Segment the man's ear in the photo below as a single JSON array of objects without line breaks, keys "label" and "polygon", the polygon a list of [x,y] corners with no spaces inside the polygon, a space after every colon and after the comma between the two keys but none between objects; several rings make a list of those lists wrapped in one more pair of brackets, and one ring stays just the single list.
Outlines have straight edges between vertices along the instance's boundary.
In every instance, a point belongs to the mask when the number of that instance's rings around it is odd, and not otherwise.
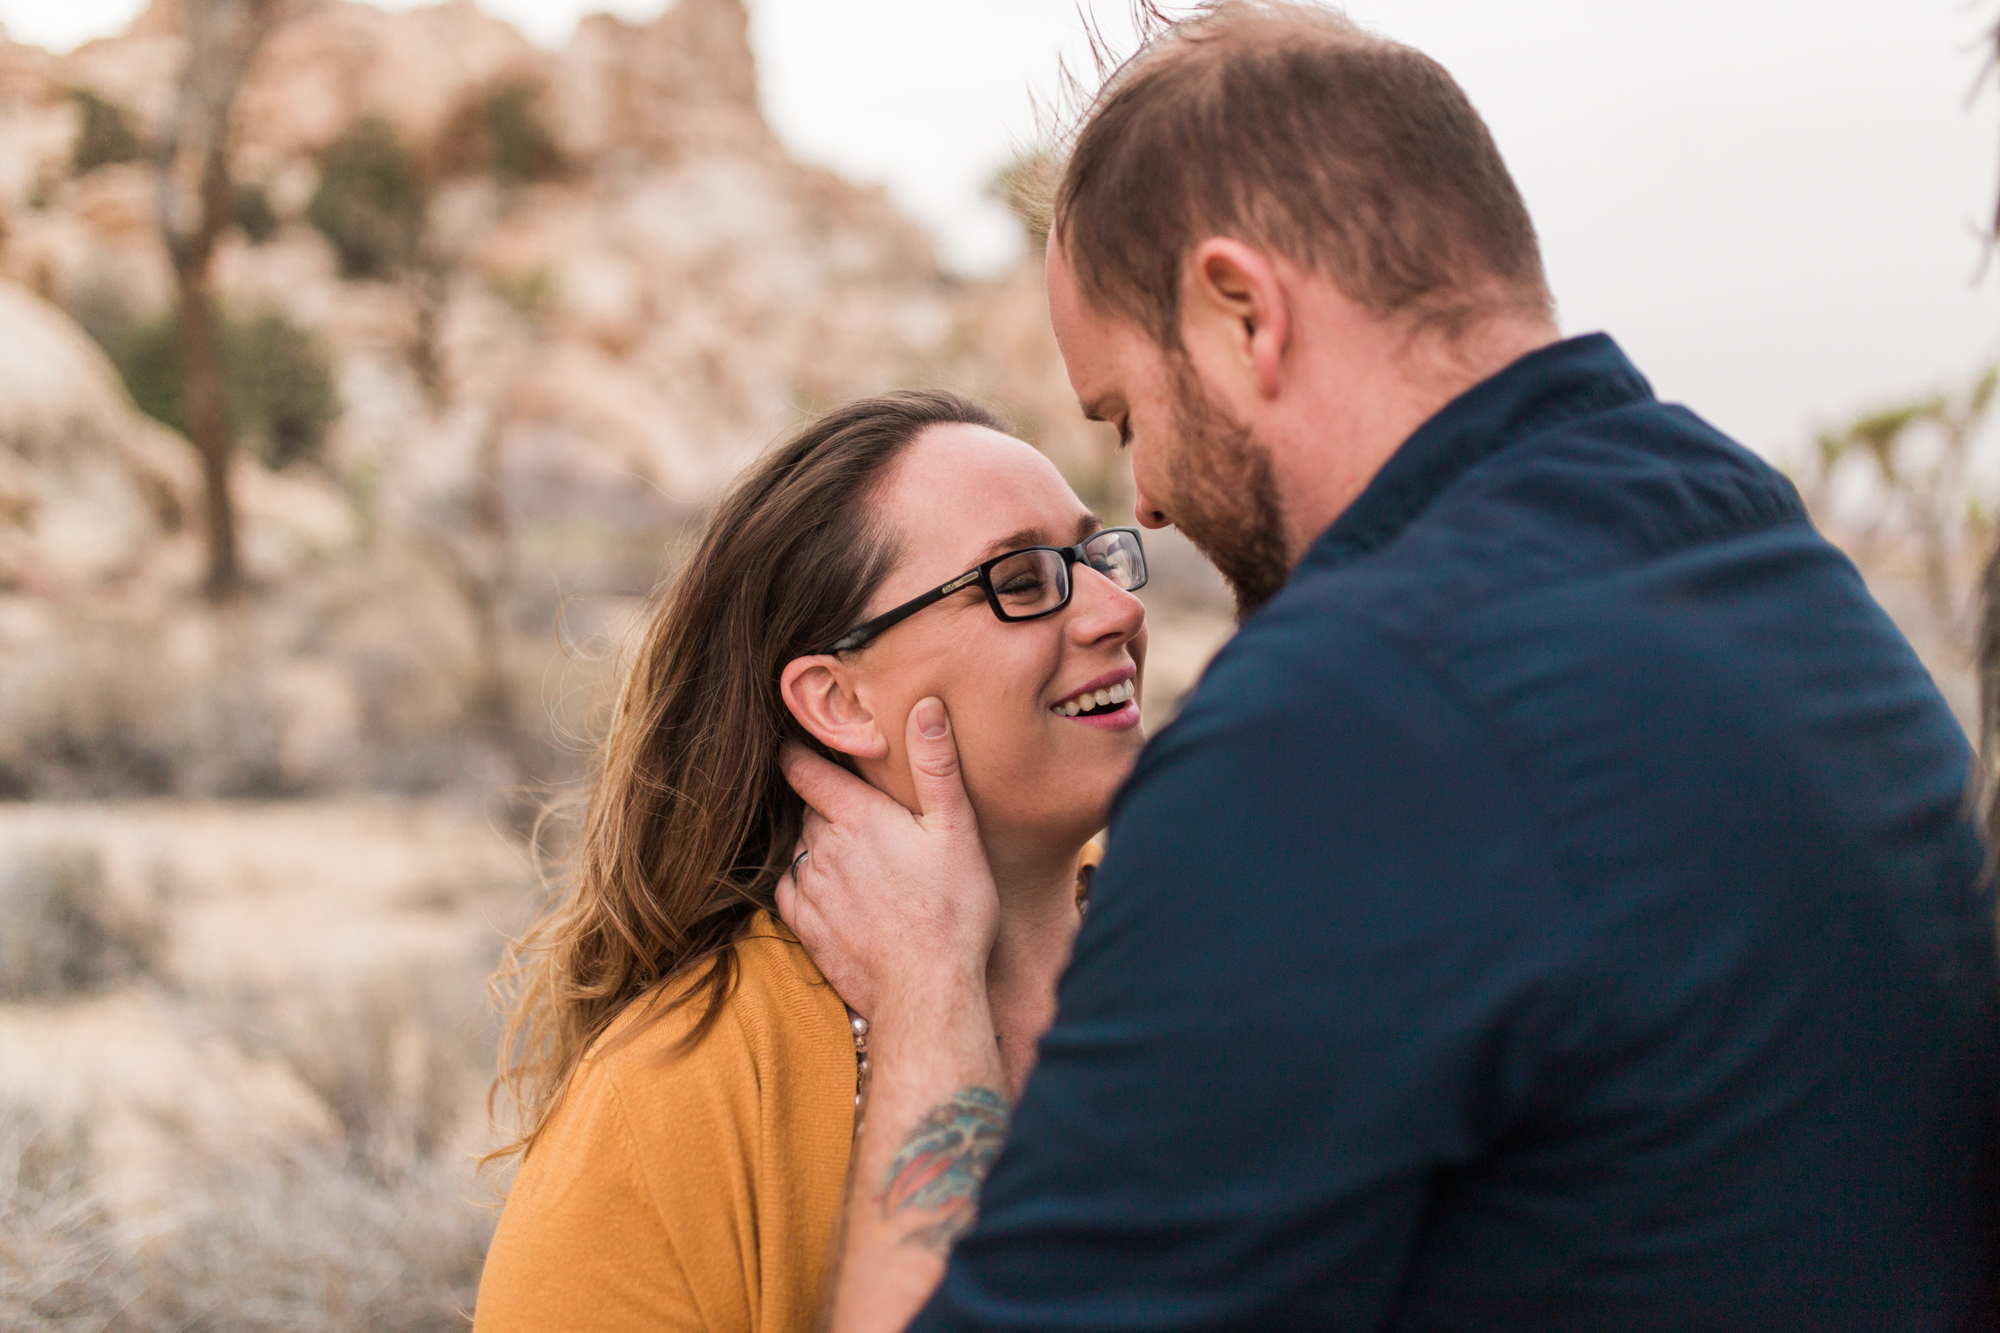
[{"label": "man's ear", "polygon": [[781,672],[781,695],[790,712],[812,736],[833,751],[858,758],[883,759],[890,753],[887,739],[876,720],[855,691],[852,672],[832,654],[820,654],[793,659]]},{"label": "man's ear", "polygon": [[1275,398],[1283,385],[1283,363],[1290,333],[1290,298],[1276,266],[1265,252],[1230,237],[1209,237],[1193,247],[1185,277],[1182,307],[1183,335],[1223,342],[1230,358],[1247,371],[1261,397]]}]

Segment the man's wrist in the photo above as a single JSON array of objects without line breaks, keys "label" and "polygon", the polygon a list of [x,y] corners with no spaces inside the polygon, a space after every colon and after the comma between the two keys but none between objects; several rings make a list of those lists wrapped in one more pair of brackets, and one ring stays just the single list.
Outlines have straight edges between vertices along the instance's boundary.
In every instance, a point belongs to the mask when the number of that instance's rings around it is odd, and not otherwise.
[{"label": "man's wrist", "polygon": [[876,1063],[897,1060],[905,1054],[950,1059],[954,1053],[981,1057],[993,1049],[995,1039],[983,968],[976,971],[934,973],[925,978],[910,977],[905,984],[887,989],[877,996],[877,1013],[870,1015],[870,1046]]}]

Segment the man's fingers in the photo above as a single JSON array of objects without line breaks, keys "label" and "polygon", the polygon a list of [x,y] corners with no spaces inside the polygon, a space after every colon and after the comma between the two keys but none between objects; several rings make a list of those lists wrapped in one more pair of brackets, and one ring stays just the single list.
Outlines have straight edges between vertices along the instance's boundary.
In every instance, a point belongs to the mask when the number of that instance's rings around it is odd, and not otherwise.
[{"label": "man's fingers", "polygon": [[817,907],[801,889],[793,873],[787,872],[777,883],[774,895],[779,917],[799,940],[808,946],[809,951],[824,938],[824,924]]},{"label": "man's fingers", "polygon": [[944,703],[934,697],[926,697],[914,706],[905,725],[911,772],[925,822],[954,822],[971,817],[969,803],[964,790],[955,740]]},{"label": "man's fingers", "polygon": [[777,911],[781,920],[797,934],[796,927],[792,925],[798,913],[798,889],[792,874],[787,871],[777,882],[774,889],[774,898]]},{"label": "man's fingers", "polygon": [[794,741],[789,741],[782,747],[780,761],[786,780],[811,809],[834,819],[853,817],[873,803],[887,798],[858,777]]}]

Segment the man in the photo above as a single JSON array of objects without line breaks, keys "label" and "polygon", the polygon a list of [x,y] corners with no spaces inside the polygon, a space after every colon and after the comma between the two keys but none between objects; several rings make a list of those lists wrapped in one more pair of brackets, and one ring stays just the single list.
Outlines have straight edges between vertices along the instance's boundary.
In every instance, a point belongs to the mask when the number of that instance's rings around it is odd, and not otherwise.
[{"label": "man", "polygon": [[[920,703],[909,726],[920,818],[802,754],[787,770],[813,807],[805,869],[779,901],[831,980],[870,1017],[873,1073],[833,1327],[948,1329],[1966,1329],[1992,1326],[1996,962],[1963,737],[1921,665],[1780,475],[1682,409],[1663,405],[1608,337],[1558,340],[1531,223],[1480,119],[1439,66],[1315,8],[1237,0],[1158,32],[1098,95],[1060,184],[1048,258],[1051,313],[1074,388],[1130,445],[1141,523],[1182,527],[1231,579],[1245,619],[1174,722],[1151,741],[1113,812],[1108,851],[1039,1062],[981,1195],[1003,1102],[982,986],[990,896],[940,704]],[[942,1254],[976,1198],[978,1222]]]}]

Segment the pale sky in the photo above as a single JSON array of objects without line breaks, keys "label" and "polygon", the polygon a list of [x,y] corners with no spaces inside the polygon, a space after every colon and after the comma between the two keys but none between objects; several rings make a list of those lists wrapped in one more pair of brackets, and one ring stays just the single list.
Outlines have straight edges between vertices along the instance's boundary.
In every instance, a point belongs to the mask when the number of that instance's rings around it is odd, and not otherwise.
[{"label": "pale sky", "polygon": [[[1989,210],[2000,165],[2000,92],[1969,100],[1981,67],[1980,24],[2000,16],[2000,0],[1544,0],[1351,0],[1353,17],[1431,53],[1454,72],[1489,122],[1538,223],[1565,331],[1610,330],[1660,389],[1767,455],[1789,456],[1821,425],[1892,399],[1962,380],[2000,349],[2000,270],[1974,286],[1982,255],[1975,228]],[[1077,0],[749,0],[766,113],[796,154],[883,185],[935,233],[947,262],[967,273],[994,271],[1019,251],[1011,221],[980,194],[985,180],[1034,129],[1028,90],[1052,90],[1057,52],[1082,50]],[[14,38],[64,49],[128,22],[138,0],[0,0],[0,19]],[[607,8],[639,20],[661,11],[662,0],[482,0],[544,44],[560,45],[580,13]],[[1117,34],[1125,0],[1083,0]]]}]

